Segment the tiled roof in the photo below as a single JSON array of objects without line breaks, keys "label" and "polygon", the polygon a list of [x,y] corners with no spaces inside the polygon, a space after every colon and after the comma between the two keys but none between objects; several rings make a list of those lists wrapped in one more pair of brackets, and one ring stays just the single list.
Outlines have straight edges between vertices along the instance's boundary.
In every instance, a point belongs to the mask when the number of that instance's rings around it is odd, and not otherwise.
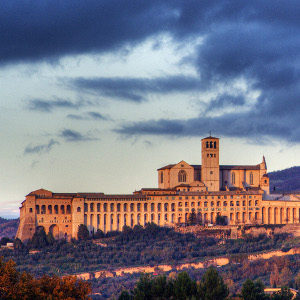
[{"label": "tiled roof", "polygon": [[[258,170],[260,169],[260,165],[259,164],[257,165],[220,165],[220,170]],[[163,167],[159,169],[158,170],[170,169],[176,165],[177,164],[170,164],[168,165]],[[190,165],[195,169],[201,169],[202,166],[200,165]]]}]

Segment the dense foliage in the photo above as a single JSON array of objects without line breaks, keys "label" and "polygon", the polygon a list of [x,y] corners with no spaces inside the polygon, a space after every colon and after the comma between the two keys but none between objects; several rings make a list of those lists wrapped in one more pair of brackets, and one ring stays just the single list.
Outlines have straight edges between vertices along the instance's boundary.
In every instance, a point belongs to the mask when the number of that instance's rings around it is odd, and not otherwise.
[{"label": "dense foliage", "polygon": [[52,300],[67,299],[72,300],[83,299],[87,299],[87,295],[91,292],[90,285],[86,282],[80,281],[73,277],[60,278],[56,276],[49,276],[45,275],[38,279],[34,278],[33,276],[26,272],[21,273],[16,270],[15,263],[12,261],[4,262],[0,259],[0,299],[6,300],[21,299],[28,299],[32,300],[37,299],[47,299]]},{"label": "dense foliage", "polygon": [[156,299],[165,300],[169,299],[184,300],[188,299],[203,300],[223,300],[227,299],[256,300],[291,300],[293,296],[288,288],[284,288],[270,296],[264,293],[264,285],[260,280],[254,281],[248,279],[244,282],[240,293],[237,298],[231,295],[229,298],[229,290],[222,277],[214,268],[210,267],[198,282],[190,277],[186,272],[179,273],[177,276],[169,276],[168,279],[165,275],[156,277],[148,275],[142,275],[133,289],[129,292],[127,290],[123,290],[118,297],[119,300],[152,300]]},{"label": "dense foliage", "polygon": [[[221,255],[229,255],[281,248],[288,238],[286,235],[276,235],[272,237],[268,237],[264,235],[257,237],[248,236],[244,239],[234,240],[226,240],[221,243],[219,239],[208,237],[197,238],[192,234],[182,234],[175,231],[171,228],[160,227],[154,224],[147,224],[144,228],[140,226],[136,226],[132,229],[126,226],[122,233],[109,233],[114,237],[107,237],[101,240],[101,244],[97,244],[92,240],[74,240],[68,243],[65,240],[55,241],[50,233],[47,236],[43,230],[37,232],[27,246],[21,247],[20,242],[16,243],[16,251],[6,250],[2,250],[2,254],[6,260],[12,259],[16,262],[17,266],[20,271],[30,271],[34,274],[40,276],[46,273],[51,275],[55,274],[59,275],[72,274],[82,272],[93,271],[101,269],[112,269],[126,266],[149,265],[168,264],[175,265],[179,263],[198,261],[207,257],[213,257]],[[30,251],[30,249],[36,249],[39,251]]]}]

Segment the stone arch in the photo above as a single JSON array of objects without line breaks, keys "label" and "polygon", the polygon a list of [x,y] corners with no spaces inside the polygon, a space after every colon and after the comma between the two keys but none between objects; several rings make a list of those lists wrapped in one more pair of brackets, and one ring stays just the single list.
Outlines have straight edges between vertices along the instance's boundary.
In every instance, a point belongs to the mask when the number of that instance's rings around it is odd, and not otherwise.
[{"label": "stone arch", "polygon": [[124,214],[123,219],[124,219],[123,223],[124,221],[124,226],[127,226],[127,214]]},{"label": "stone arch", "polygon": [[172,213],[171,218],[171,223],[174,224],[175,220],[175,215],[176,214]]},{"label": "stone arch", "polygon": [[236,212],[236,224],[239,224],[240,222],[240,213],[238,212]]},{"label": "stone arch", "polygon": [[274,209],[274,224],[278,224],[279,222],[279,210],[276,206]]},{"label": "stone arch", "polygon": [[268,207],[268,224],[271,224],[271,207]]},{"label": "stone arch", "polygon": [[107,216],[105,213],[103,216],[103,230],[105,234],[107,230]]},{"label": "stone arch", "polygon": [[134,225],[134,214],[131,214],[130,226],[133,227]]},{"label": "stone arch", "polygon": [[281,206],[280,211],[280,224],[283,224],[284,222],[284,210]]},{"label": "stone arch", "polygon": [[112,214],[110,214],[110,231],[113,231],[114,217],[114,215]]},{"label": "stone arch", "polygon": [[295,223],[296,215],[296,208],[292,208],[292,223]]},{"label": "stone arch", "polygon": [[117,231],[120,231],[120,214],[117,214]]},{"label": "stone arch", "polygon": [[51,233],[55,239],[58,239],[59,237],[59,228],[57,224],[52,224],[49,229],[49,233],[50,231]]},{"label": "stone arch", "polygon": [[151,222],[154,222],[154,214],[152,212],[151,217]]}]

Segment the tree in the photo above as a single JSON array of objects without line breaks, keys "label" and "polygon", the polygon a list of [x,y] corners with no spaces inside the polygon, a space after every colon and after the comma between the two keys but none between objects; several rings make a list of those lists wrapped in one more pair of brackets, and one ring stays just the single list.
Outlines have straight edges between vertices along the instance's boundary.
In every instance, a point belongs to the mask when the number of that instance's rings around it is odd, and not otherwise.
[{"label": "tree", "polygon": [[189,215],[188,220],[188,224],[193,225],[195,225],[197,222],[197,217],[195,211],[192,211]]},{"label": "tree", "polygon": [[14,249],[17,250],[23,250],[25,247],[21,240],[18,238],[17,237],[14,241]]},{"label": "tree", "polygon": [[225,216],[217,215],[216,220],[216,224],[218,225],[222,225],[222,226],[226,225],[226,217]]},{"label": "tree", "polygon": [[78,230],[78,235],[77,233],[78,240],[88,240],[89,238],[89,232],[86,225],[80,224]]},{"label": "tree", "polygon": [[252,280],[248,279],[243,283],[241,294],[243,300],[264,300],[268,298],[264,292],[264,287],[263,283],[259,280],[258,280],[254,282]]},{"label": "tree", "polygon": [[51,231],[49,231],[46,237],[46,238],[48,245],[53,245],[55,242],[55,240]]},{"label": "tree", "polygon": [[134,299],[137,300],[151,300],[152,298],[152,281],[150,275],[147,274],[140,277],[139,281],[137,283],[135,288],[133,292]]},{"label": "tree", "polygon": [[173,291],[174,299],[180,299],[185,300],[197,295],[197,285],[195,281],[191,279],[187,273],[188,272],[181,272],[183,273],[179,273],[173,284]]},{"label": "tree", "polygon": [[103,238],[105,235],[103,231],[99,229],[98,229],[96,233],[94,234],[94,238],[97,239]]},{"label": "tree", "polygon": [[132,300],[133,298],[129,293],[128,291],[122,291],[119,297],[118,296],[118,300]]},{"label": "tree", "polygon": [[282,287],[280,291],[276,292],[271,296],[271,300],[291,300],[293,299],[293,295],[288,287]]},{"label": "tree", "polygon": [[222,277],[220,276],[215,268],[211,267],[210,267],[203,276],[198,287],[199,291],[200,298],[204,300],[221,300],[226,299],[229,293],[228,287],[225,284]]},{"label": "tree", "polygon": [[35,232],[31,240],[29,240],[28,245],[29,248],[40,249],[45,247],[48,245],[47,238],[44,228],[45,227],[38,227]]}]

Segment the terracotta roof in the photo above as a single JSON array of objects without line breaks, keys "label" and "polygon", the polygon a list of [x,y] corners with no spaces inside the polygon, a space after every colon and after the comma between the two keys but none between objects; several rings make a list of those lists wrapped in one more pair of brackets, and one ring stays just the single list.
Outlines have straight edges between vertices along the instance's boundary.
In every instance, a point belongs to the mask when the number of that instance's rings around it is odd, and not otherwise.
[{"label": "terracotta roof", "polygon": [[161,168],[157,169],[157,171],[166,169],[170,169],[176,165],[177,164],[170,164],[168,165],[167,165]]},{"label": "terracotta roof", "polygon": [[260,166],[258,165],[220,165],[220,170],[259,170],[260,168]]},{"label": "terracotta roof", "polygon": [[211,136],[209,136],[204,138],[201,140],[212,139],[218,139],[219,141],[219,138]]}]

